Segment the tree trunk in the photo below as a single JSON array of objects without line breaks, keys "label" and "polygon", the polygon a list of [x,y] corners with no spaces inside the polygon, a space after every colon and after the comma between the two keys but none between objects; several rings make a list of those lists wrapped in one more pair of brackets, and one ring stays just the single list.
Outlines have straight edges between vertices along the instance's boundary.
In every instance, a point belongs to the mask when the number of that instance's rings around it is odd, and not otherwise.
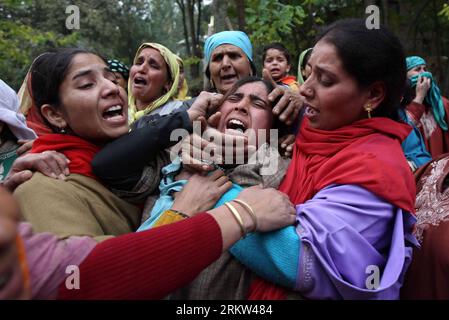
[{"label": "tree trunk", "polygon": [[[193,0],[187,0],[187,7],[188,13],[187,15],[190,28],[190,34],[192,47],[191,51],[195,57],[201,58],[201,56],[199,56],[199,48],[198,39],[196,35],[195,20],[195,1]],[[199,77],[199,64],[197,63],[191,66],[191,75],[194,79]]]},{"label": "tree trunk", "polygon": [[178,5],[182,15],[183,29],[184,36],[185,42],[186,52],[187,56],[191,56],[192,54],[192,52],[190,48],[190,44],[188,32],[186,17],[186,10],[184,0],[176,0],[176,2]]},{"label": "tree trunk", "polygon": [[237,15],[238,21],[238,29],[241,31],[245,31],[246,24],[245,17],[245,0],[235,0],[236,4]]},{"label": "tree trunk", "polygon": [[227,14],[228,2],[227,1],[219,0],[213,0],[212,7],[212,14],[215,18],[214,25],[215,23],[215,25],[214,29],[215,33],[223,31],[227,29],[226,26],[226,18]]}]

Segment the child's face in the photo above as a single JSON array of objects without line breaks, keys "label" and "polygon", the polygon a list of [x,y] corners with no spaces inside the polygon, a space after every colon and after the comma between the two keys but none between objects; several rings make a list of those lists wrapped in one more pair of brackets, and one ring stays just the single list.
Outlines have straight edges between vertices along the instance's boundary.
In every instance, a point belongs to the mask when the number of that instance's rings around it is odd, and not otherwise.
[{"label": "child's face", "polygon": [[290,65],[289,65],[285,56],[282,52],[276,49],[267,49],[266,56],[264,62],[264,68],[268,70],[275,81],[279,81],[281,79],[286,76],[290,69]]}]

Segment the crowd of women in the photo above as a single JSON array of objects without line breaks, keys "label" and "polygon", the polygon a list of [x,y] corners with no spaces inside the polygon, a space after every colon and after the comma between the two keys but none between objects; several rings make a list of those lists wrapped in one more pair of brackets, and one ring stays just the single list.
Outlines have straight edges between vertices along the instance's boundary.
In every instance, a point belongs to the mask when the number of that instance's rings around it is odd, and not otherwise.
[{"label": "crowd of women", "polygon": [[[182,59],[160,43],[144,43],[138,48],[130,68],[115,59],[107,60],[95,53],[79,48],[66,48],[42,53],[34,60],[18,94],[0,80],[0,161],[0,299],[384,299],[449,298],[447,283],[446,217],[449,210],[447,191],[449,169],[448,100],[443,97],[423,58],[406,55],[397,37],[384,27],[368,30],[361,19],[340,20],[323,29],[313,47],[300,53],[297,78],[291,75],[292,56],[280,42],[264,47],[262,77],[257,76],[251,41],[243,31],[226,31],[210,35],[204,45],[205,74],[210,87],[194,98],[189,97]],[[67,268],[75,265],[83,282],[75,288],[67,285]],[[232,164],[219,152],[232,146]],[[186,135],[173,139],[173,131],[183,129]],[[277,129],[279,140],[265,133]],[[202,132],[193,129],[198,122]],[[277,170],[265,170],[274,164]],[[249,139],[254,132],[259,139]]]}]

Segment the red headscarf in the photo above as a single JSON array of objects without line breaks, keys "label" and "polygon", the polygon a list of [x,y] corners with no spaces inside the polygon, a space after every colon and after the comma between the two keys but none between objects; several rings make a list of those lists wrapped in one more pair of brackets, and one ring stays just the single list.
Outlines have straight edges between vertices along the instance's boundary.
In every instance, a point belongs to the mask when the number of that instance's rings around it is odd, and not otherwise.
[{"label": "red headscarf", "polygon": [[[288,195],[293,204],[297,205],[306,202],[322,189],[332,184],[352,184],[361,186],[392,204],[414,214],[415,206],[416,189],[414,179],[402,151],[400,143],[407,137],[411,130],[410,126],[385,118],[376,117],[371,119],[360,120],[350,125],[331,131],[318,130],[310,127],[308,119],[304,119],[295,144],[292,161],[284,179],[279,188]],[[257,279],[253,284],[250,291],[249,299],[283,299],[286,295],[285,290],[261,279]]]},{"label": "red headscarf", "polygon": [[53,150],[64,154],[70,161],[68,166],[71,173],[76,173],[95,179],[97,179],[92,171],[91,162],[94,157],[99,151],[102,148],[77,136],[62,134],[44,134],[34,141],[31,151],[33,153],[40,153],[46,151]]}]

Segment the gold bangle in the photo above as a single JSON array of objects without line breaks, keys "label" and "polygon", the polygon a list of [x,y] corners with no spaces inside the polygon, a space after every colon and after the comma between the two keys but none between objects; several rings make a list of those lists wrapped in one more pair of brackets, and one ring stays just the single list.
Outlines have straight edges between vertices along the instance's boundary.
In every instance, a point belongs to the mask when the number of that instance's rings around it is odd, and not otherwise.
[{"label": "gold bangle", "polygon": [[238,199],[236,199],[232,200],[238,203],[243,206],[250,215],[254,223],[254,231],[257,231],[258,224],[257,222],[257,218],[253,210],[250,205],[245,202],[245,201]]},{"label": "gold bangle", "polygon": [[225,202],[227,203],[224,203],[231,212],[237,221],[241,229],[242,234],[242,238],[245,238],[246,234],[245,228],[244,227],[242,218],[240,214],[234,206],[232,206],[229,202]]},{"label": "gold bangle", "polygon": [[184,218],[190,218],[190,216],[184,213],[177,210],[171,209],[166,210],[169,211],[170,211]]}]

